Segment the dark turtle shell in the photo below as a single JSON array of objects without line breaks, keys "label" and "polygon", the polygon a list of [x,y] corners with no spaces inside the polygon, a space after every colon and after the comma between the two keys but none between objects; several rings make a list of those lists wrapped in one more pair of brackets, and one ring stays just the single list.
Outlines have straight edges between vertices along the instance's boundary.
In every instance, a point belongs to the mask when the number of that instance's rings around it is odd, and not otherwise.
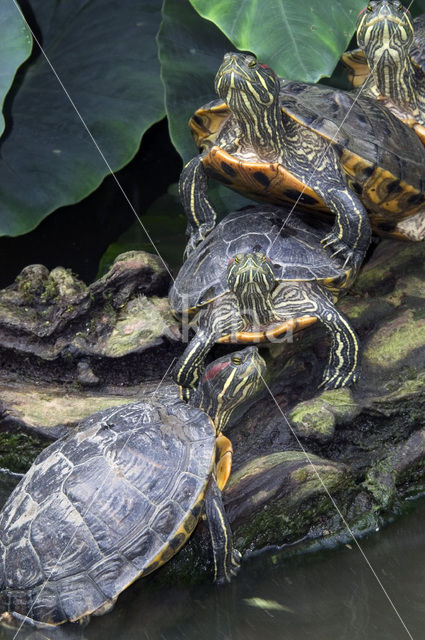
[{"label": "dark turtle shell", "polygon": [[318,222],[315,227],[308,225],[297,215],[288,209],[267,205],[259,206],[249,206],[242,210],[230,214],[219,223],[183,264],[169,294],[170,307],[177,313],[196,309],[229,291],[227,280],[227,267],[229,260],[239,253],[263,252],[272,262],[276,280],[321,281],[332,290],[344,286],[350,273],[339,268],[322,246],[321,241],[329,227]]},{"label": "dark turtle shell", "polygon": [[[338,152],[350,186],[358,193],[369,212],[372,227],[376,233],[412,239],[422,235],[424,223],[421,210],[425,201],[425,149],[415,133],[375,100],[322,85],[312,85],[307,83],[281,80],[281,108],[287,115],[329,141]],[[215,100],[198,109],[189,122],[195,143],[201,151],[210,150],[203,160],[208,175],[256,199],[285,205],[290,201],[295,201],[308,208],[327,211],[326,206],[310,187],[301,183],[277,163],[255,163],[248,159],[235,158],[220,148],[220,135],[226,126],[226,137],[232,129],[227,123],[233,114],[222,100]],[[413,216],[415,220],[411,223],[405,220]]]},{"label": "dark turtle shell", "polygon": [[215,430],[207,414],[180,401],[177,391],[168,390],[163,396],[104,410],[87,418],[76,432],[55,442],[43,451],[9,498],[0,515],[0,609],[27,615],[34,620],[57,624],[69,620],[73,621],[107,606],[135,579],[152,571],[173,556],[190,535],[198,520],[215,453]]}]

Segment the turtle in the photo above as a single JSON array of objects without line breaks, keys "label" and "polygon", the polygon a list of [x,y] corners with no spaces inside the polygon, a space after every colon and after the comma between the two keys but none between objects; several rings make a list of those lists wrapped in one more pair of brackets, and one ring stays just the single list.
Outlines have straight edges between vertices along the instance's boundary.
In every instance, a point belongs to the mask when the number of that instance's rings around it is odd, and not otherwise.
[{"label": "turtle", "polygon": [[354,280],[357,271],[348,267],[344,269],[335,264],[322,245],[321,239],[330,226],[318,221],[316,226],[307,225],[299,215],[291,214],[289,209],[266,204],[250,206],[227,215],[185,261],[168,293],[171,310],[186,323],[193,321],[197,331],[173,370],[173,377],[182,389],[182,397],[189,398],[198,384],[207,354],[215,342],[256,343],[267,341],[277,341],[288,333],[308,326],[319,320],[326,326],[331,336],[330,353],[322,384],[327,389],[347,386],[358,380],[359,372],[359,342],[354,330],[335,306],[335,302]]},{"label": "turtle", "polygon": [[349,78],[354,87],[361,87],[360,92],[377,99],[406,124],[412,128],[425,145],[425,15],[412,19],[409,11],[397,0],[372,0],[359,14],[357,22],[357,41],[360,48],[343,53],[342,59],[349,72]]},{"label": "turtle", "polygon": [[85,419],[76,430],[48,446],[36,459],[7,501],[0,515],[0,607],[3,624],[28,622],[34,626],[55,625],[79,620],[93,613],[99,615],[110,610],[120,593],[135,580],[150,573],[169,560],[188,539],[205,509],[213,546],[216,583],[228,582],[239,568],[240,555],[232,546],[231,533],[222,502],[221,491],[229,477],[232,454],[231,442],[221,433],[235,409],[259,391],[266,365],[255,346],[221,357],[208,366],[188,405],[180,397],[178,387],[174,384],[161,394],[150,394],[136,402],[103,410]]},{"label": "turtle", "polygon": [[215,225],[215,211],[207,195],[208,179],[213,178],[257,200],[280,204],[293,203],[318,214],[331,211],[337,216],[332,230],[321,242],[339,256],[342,264],[353,259],[355,269],[363,258],[370,241],[370,229],[365,207],[368,211],[373,230],[377,233],[415,240],[423,239],[425,232],[425,217],[421,210],[425,200],[425,151],[417,136],[376,100],[326,86],[278,79],[272,70],[250,54],[236,52],[226,54],[216,76],[215,87],[221,98],[208,103],[196,111],[189,123],[200,154],[188,162],[181,174],[179,186],[181,199],[187,215],[190,237],[186,251],[187,257]]}]

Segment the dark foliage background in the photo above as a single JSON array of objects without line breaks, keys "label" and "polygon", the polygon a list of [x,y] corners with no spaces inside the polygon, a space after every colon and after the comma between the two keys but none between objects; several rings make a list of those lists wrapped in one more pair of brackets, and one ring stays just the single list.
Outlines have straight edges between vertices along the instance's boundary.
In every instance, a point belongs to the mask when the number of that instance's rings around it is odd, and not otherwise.
[{"label": "dark foliage background", "polygon": [[[13,0],[0,0],[0,102],[3,106],[4,129],[0,142],[0,287],[8,285],[25,265],[32,263],[69,267],[88,283],[111,262],[117,253],[134,247],[154,251],[134,213],[138,214],[162,255],[177,269],[184,245],[185,219],[177,199],[176,182],[183,163],[196,153],[186,124],[190,114],[200,105],[214,98],[213,79],[225,51],[237,48],[254,52],[281,76],[347,86],[338,58],[350,42],[364,0],[251,0],[163,0],[140,0],[20,0],[21,17]],[[222,213],[242,204],[240,196],[218,187],[213,196]],[[411,8],[414,15],[425,11],[425,0],[415,0]],[[109,171],[116,173],[121,189]]]}]

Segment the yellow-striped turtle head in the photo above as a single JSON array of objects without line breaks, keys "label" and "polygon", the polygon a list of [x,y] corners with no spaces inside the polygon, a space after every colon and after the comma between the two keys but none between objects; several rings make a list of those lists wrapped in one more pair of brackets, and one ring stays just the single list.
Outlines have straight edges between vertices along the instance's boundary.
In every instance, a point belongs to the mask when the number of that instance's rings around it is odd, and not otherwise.
[{"label": "yellow-striped turtle head", "polygon": [[214,423],[217,433],[221,432],[228,422],[235,409],[254,396],[262,387],[266,369],[265,361],[260,355],[256,347],[251,346],[239,351],[234,352],[216,360],[207,367],[196,390],[191,398],[190,403],[204,410]]},{"label": "yellow-striped turtle head", "polygon": [[273,306],[270,295],[276,285],[276,281],[271,260],[262,252],[239,253],[229,261],[227,271],[227,279],[230,291],[236,296],[240,312],[247,321],[254,326],[259,326],[269,323]]},{"label": "yellow-striped turtle head", "polygon": [[370,65],[382,55],[386,56],[397,64],[400,57],[407,57],[414,38],[414,30],[409,10],[397,0],[372,0],[358,16],[357,25],[357,37],[358,45],[364,50]]},{"label": "yellow-striped turtle head", "polygon": [[238,298],[243,297],[249,289],[250,295],[267,296],[273,289],[276,283],[272,263],[270,259],[262,252],[254,252],[252,253],[241,253],[237,255],[229,261],[227,269],[227,277],[229,288]]},{"label": "yellow-striped turtle head", "polygon": [[258,63],[255,55],[237,52],[231,52],[224,55],[223,61],[216,75],[215,82],[215,88],[219,96],[224,100],[231,110],[245,113],[247,117],[261,106],[268,107],[278,102],[280,86],[279,80],[273,70],[266,65]]}]

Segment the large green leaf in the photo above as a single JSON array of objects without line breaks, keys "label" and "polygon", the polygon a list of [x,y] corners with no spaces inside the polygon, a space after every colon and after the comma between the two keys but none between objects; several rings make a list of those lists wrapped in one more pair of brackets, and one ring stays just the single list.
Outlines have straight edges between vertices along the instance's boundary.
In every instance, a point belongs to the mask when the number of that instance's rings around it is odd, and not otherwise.
[{"label": "large green leaf", "polygon": [[323,76],[330,76],[341,54],[346,47],[355,29],[357,13],[367,4],[366,0],[307,0],[214,0],[190,0],[201,16],[215,22],[239,50],[248,50],[256,54],[258,58],[270,65],[281,76],[302,81],[316,81]]},{"label": "large green leaf", "polygon": [[[177,2],[173,0],[164,0],[162,24],[158,36],[158,46],[161,65],[161,74],[165,89],[165,99],[171,139],[186,163],[197,153],[188,126],[188,120],[195,110],[203,104],[217,98],[214,88],[214,77],[225,53],[234,47],[215,25],[201,18],[188,2]],[[218,213],[224,213],[243,206],[249,202],[245,197],[215,183],[211,188],[209,194]]]},{"label": "large green leaf", "polygon": [[[36,33],[40,32],[43,46],[50,61],[112,169],[117,170],[128,162],[137,151],[143,132],[164,115],[162,85],[160,79],[155,38],[160,22],[160,3],[156,0],[139,2],[112,0],[28,0],[36,23]],[[61,206],[79,201],[98,186],[109,170],[44,57],[40,54],[28,63],[11,106],[10,129],[0,143],[0,234],[17,235],[33,229],[48,213]]]},{"label": "large green leaf", "polygon": [[4,130],[5,122],[1,111],[5,97],[9,90],[17,69],[30,54],[32,47],[32,39],[31,34],[22,20],[17,8],[12,0],[0,0],[0,136]]},{"label": "large green leaf", "polygon": [[214,88],[214,77],[225,53],[234,47],[214,24],[201,18],[188,2],[177,2],[173,0],[163,0],[163,18],[158,37],[158,48],[161,65],[161,74],[165,88],[165,99],[171,139],[186,162],[197,152],[188,129],[188,120],[196,108],[217,97]]}]

